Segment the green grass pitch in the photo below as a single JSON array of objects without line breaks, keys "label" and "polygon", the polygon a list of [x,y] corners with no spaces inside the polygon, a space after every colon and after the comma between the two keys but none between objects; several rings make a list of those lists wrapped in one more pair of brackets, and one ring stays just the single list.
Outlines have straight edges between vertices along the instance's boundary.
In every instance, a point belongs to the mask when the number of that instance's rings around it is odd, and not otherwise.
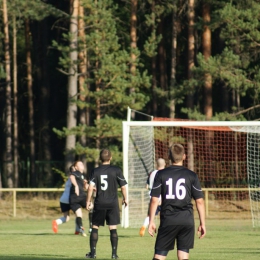
[{"label": "green grass pitch", "polygon": [[[72,260],[85,258],[85,254],[89,251],[89,236],[83,237],[74,235],[74,217],[72,216],[70,222],[59,226],[59,233],[53,234],[51,227],[51,219],[38,220],[22,219],[18,219],[0,220],[0,260],[38,260],[53,259],[60,260],[65,259]],[[241,220],[233,219],[207,219],[207,234],[205,238],[201,240],[196,237],[195,242],[195,248],[190,251],[190,259],[203,260],[219,260],[224,259],[247,260],[258,260],[260,255],[260,248],[259,244],[260,238],[260,229],[252,228],[252,224],[250,219]],[[133,259],[152,260],[154,244],[155,239],[150,237],[146,231],[145,237],[139,237],[139,229],[130,228],[126,229],[118,228],[119,241],[118,254],[120,259],[135,260]],[[111,259],[111,251],[109,233],[107,227],[101,227],[99,233],[99,238],[97,246],[97,259],[103,260],[107,259]],[[176,259],[176,250],[169,252],[167,259]],[[85,227],[89,222],[85,219]],[[198,222],[196,218],[196,227]]]}]

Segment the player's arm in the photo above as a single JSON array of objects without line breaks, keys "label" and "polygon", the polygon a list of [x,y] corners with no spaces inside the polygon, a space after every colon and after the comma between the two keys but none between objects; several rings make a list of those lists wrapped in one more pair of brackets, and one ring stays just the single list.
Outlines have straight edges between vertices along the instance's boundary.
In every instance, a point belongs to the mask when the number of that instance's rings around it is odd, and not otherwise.
[{"label": "player's arm", "polygon": [[74,185],[75,189],[75,193],[78,197],[79,195],[79,188],[77,183],[76,178],[72,173],[70,176],[71,183]]},{"label": "player's arm", "polygon": [[150,175],[149,175],[146,182],[146,189],[149,190],[149,183]]},{"label": "player's arm", "polygon": [[91,210],[93,205],[92,204],[92,196],[95,184],[92,182],[90,182],[88,188],[87,199],[86,204],[86,208],[87,210]]},{"label": "player's arm", "polygon": [[123,197],[122,204],[123,205],[125,205],[125,208],[128,204],[128,203],[126,185],[122,186],[121,187],[121,192]]},{"label": "player's arm", "polygon": [[150,201],[149,210],[149,225],[148,230],[149,234],[153,237],[156,232],[156,227],[155,222],[154,220],[159,198],[157,197],[151,197]]},{"label": "player's arm", "polygon": [[198,232],[199,238],[203,238],[206,234],[205,217],[205,208],[204,199],[202,198],[200,198],[195,200],[198,213],[199,214],[200,224],[198,228]]},{"label": "player's arm", "polygon": [[83,180],[84,184],[84,189],[87,190],[88,190],[89,185],[87,180],[85,179]]}]

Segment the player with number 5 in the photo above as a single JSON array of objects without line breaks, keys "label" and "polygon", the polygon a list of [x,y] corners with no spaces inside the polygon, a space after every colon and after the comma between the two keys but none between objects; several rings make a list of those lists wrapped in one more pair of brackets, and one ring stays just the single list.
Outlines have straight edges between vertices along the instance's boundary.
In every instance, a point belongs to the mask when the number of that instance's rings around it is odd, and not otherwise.
[{"label": "player with number 5", "polygon": [[180,144],[173,144],[169,149],[169,158],[171,161],[172,165],[162,170],[158,171],[155,177],[153,187],[151,191],[151,195],[149,215],[150,220],[148,230],[149,234],[153,237],[156,232],[156,226],[154,221],[155,213],[158,204],[158,200],[161,195],[161,204],[160,225],[158,230],[158,234],[156,238],[154,256],[153,260],[162,260],[166,259],[169,250],[173,250],[176,242],[178,260],[185,260],[189,259],[189,249],[193,248],[194,244],[195,227],[194,226],[193,205],[191,201],[193,199],[195,200],[200,222],[198,229],[199,238],[203,238],[206,234],[205,219],[205,210],[203,194],[197,174],[183,166],[183,162],[186,158],[184,147]]},{"label": "player with number 5", "polygon": [[94,202],[94,206],[92,220],[92,229],[90,237],[90,252],[86,254],[86,258],[96,258],[96,246],[98,239],[98,232],[99,226],[104,226],[105,221],[109,227],[110,233],[110,238],[112,249],[112,259],[118,259],[117,252],[118,240],[117,229],[117,225],[120,224],[120,216],[118,198],[118,186],[121,187],[121,191],[123,196],[123,203],[126,207],[128,203],[127,200],[126,185],[127,183],[120,168],[119,167],[110,165],[110,162],[112,158],[111,153],[108,149],[103,149],[100,153],[100,158],[102,165],[96,168],[91,172],[90,176],[90,180],[87,198],[87,209],[90,210],[91,208],[91,200],[94,187],[96,188],[96,197]]}]

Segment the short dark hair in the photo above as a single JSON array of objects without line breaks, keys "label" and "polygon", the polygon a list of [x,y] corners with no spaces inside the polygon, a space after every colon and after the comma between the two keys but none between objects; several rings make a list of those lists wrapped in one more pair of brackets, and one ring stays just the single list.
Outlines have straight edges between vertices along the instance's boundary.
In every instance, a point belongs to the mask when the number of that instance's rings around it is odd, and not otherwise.
[{"label": "short dark hair", "polygon": [[72,164],[69,168],[70,173],[74,172],[75,170],[75,166],[73,165]]},{"label": "short dark hair", "polygon": [[109,149],[102,149],[100,153],[100,160],[103,162],[101,163],[105,162],[108,162],[111,158],[111,153]]},{"label": "short dark hair", "polygon": [[185,153],[184,147],[180,144],[173,144],[169,149],[169,158],[172,162],[173,163],[177,163],[183,160],[183,156]]}]

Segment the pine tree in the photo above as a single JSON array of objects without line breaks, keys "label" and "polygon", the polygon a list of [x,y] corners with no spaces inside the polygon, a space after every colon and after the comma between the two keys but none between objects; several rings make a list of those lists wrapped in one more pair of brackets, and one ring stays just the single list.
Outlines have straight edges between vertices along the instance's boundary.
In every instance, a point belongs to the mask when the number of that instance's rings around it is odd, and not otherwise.
[{"label": "pine tree", "polygon": [[[197,65],[193,70],[194,80],[184,81],[184,86],[196,86],[197,93],[201,93],[201,89],[205,84],[205,75],[209,75],[212,77],[213,91],[213,95],[217,96],[221,95],[220,88],[222,85],[229,91],[232,102],[227,111],[222,112],[218,107],[211,120],[243,120],[252,118],[248,112],[246,116],[242,114],[253,110],[258,113],[255,105],[252,106],[248,104],[258,104],[260,86],[259,61],[259,47],[260,31],[259,12],[260,8],[257,1],[250,0],[246,2],[240,1],[233,1],[229,3],[225,1],[211,1],[212,7],[212,17],[211,21],[208,25],[212,31],[214,37],[225,43],[222,49],[213,44],[212,55],[207,60],[200,52],[197,56]],[[203,114],[202,106],[193,111],[185,110],[191,118],[202,119],[206,119]],[[213,102],[217,108],[218,106],[216,98]],[[204,25],[197,22],[197,28]],[[204,97],[200,94],[202,99]]]},{"label": "pine tree", "polygon": [[7,1],[3,0],[2,4],[3,12],[4,33],[5,61],[6,86],[5,95],[6,102],[5,115],[5,154],[4,152],[5,171],[8,187],[12,188],[13,186],[13,181],[12,177],[13,167],[12,162],[13,158],[12,149],[13,142],[12,133],[12,105],[11,98],[12,100],[11,81],[11,65],[10,48],[9,25],[9,19],[8,14]]},{"label": "pine tree", "polygon": [[[24,157],[30,157],[30,178],[31,186],[36,186],[35,159],[35,145],[34,134],[35,130],[34,121],[33,92],[32,90],[33,86],[32,64],[31,53],[31,33],[30,22],[34,20],[40,21],[50,14],[58,14],[57,10],[51,6],[39,0],[31,1],[24,0],[26,1],[12,0],[14,1],[0,1],[1,5],[6,3],[6,10],[9,12],[5,14],[9,19],[8,23],[5,24],[9,31],[13,31],[13,35],[10,33],[10,39],[8,48],[10,57],[8,63],[9,68],[5,67],[5,73],[9,75],[9,82],[8,93],[10,100],[14,100],[13,107],[10,107],[10,103],[7,98],[6,108],[8,108],[7,114],[14,115],[14,121],[11,121],[11,129],[8,125],[8,140],[7,144],[11,147],[8,157],[11,164],[14,158],[14,170],[3,172],[3,179],[7,179],[8,186],[13,186],[12,182],[14,179],[14,185],[18,186],[19,171],[18,170],[18,127],[17,105],[18,85],[16,69],[16,57],[17,53],[16,44],[16,37],[19,32],[20,42],[26,42],[27,50],[22,43],[18,48],[24,54],[22,64],[26,63],[27,74],[26,78],[28,83],[28,95],[29,125],[25,126],[30,129],[28,132],[30,140],[29,139],[30,150],[29,154]],[[16,26],[16,17],[19,17],[19,30],[17,34],[14,26]],[[11,43],[13,38],[13,52],[11,52]],[[14,141],[12,145],[9,139],[13,139]],[[23,35],[23,40],[21,40],[21,35]],[[13,68],[12,66],[11,59],[13,62]],[[10,30],[13,26],[14,30]],[[10,120],[9,115],[7,120]],[[13,80],[11,77],[12,74]]]},{"label": "pine tree", "polygon": [[[113,5],[113,1],[109,0],[99,1],[90,1],[86,0],[81,2],[85,9],[84,23],[87,29],[85,39],[89,63],[85,86],[90,85],[90,90],[86,86],[84,91],[79,92],[79,94],[87,97],[86,102],[79,100],[77,102],[80,107],[87,107],[90,109],[92,118],[90,125],[79,125],[75,128],[69,129],[64,128],[63,131],[55,130],[58,135],[63,136],[74,134],[78,136],[86,135],[88,142],[88,147],[82,147],[78,142],[75,149],[78,154],[86,154],[88,160],[97,163],[99,150],[103,147],[110,147],[114,152],[113,160],[118,163],[120,156],[121,137],[122,129],[121,123],[128,106],[138,110],[142,109],[147,102],[147,98],[144,91],[150,85],[149,78],[145,72],[140,71],[141,64],[139,58],[140,55],[138,49],[134,49],[136,57],[135,61],[131,60],[131,52],[129,47],[124,48],[120,45],[117,33],[116,21],[114,16],[117,6]],[[130,64],[135,66],[135,74],[131,73]],[[61,62],[66,66],[66,55]],[[64,50],[61,46],[59,50]],[[129,91],[134,88],[134,92]],[[131,102],[135,100],[134,104]]]}]

